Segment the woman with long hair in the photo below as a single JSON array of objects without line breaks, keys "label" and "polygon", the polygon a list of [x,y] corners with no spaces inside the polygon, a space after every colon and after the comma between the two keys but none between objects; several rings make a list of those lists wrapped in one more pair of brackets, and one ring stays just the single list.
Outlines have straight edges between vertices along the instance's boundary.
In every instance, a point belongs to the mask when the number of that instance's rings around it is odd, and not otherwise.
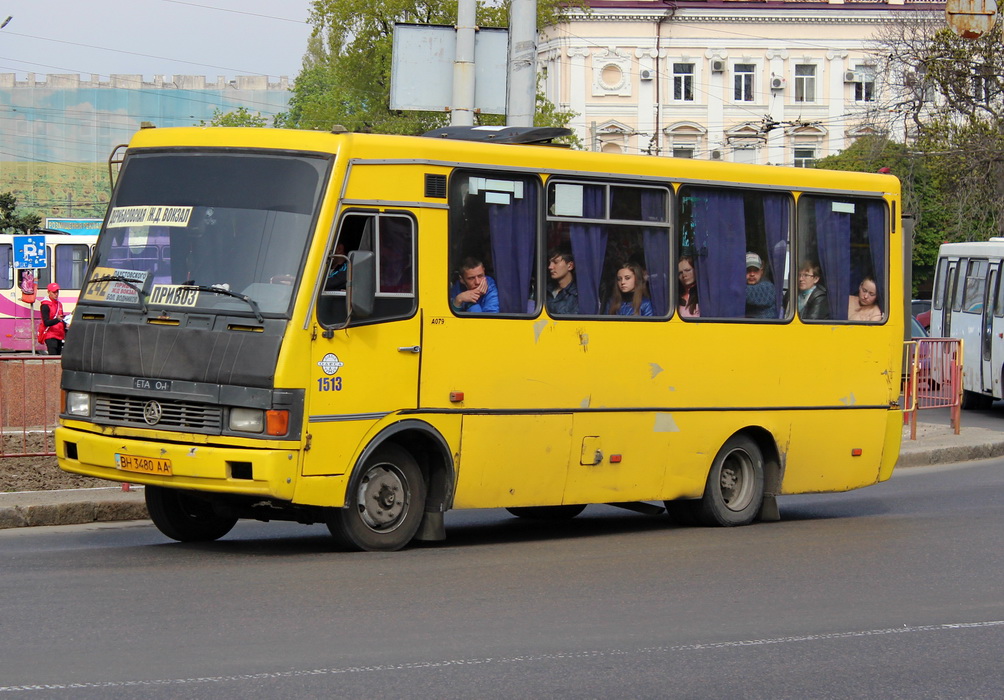
[{"label": "woman with long hair", "polygon": [[615,280],[616,289],[611,296],[611,301],[608,313],[612,315],[630,315],[653,316],[654,312],[651,302],[647,294],[646,272],[642,266],[633,262],[624,262],[617,270]]},{"label": "woman with long hair", "polygon": [[680,257],[678,264],[679,298],[678,312],[681,317],[687,318],[700,316],[693,256],[685,255]]}]

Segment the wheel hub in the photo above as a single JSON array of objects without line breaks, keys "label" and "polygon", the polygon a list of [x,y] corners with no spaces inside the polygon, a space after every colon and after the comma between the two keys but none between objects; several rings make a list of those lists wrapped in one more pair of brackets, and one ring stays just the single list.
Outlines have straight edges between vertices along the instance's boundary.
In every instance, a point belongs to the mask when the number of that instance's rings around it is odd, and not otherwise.
[{"label": "wheel hub", "polygon": [[392,465],[383,464],[374,466],[364,477],[360,483],[357,500],[361,519],[373,531],[384,532],[394,529],[401,523],[407,511],[408,497],[403,478]]}]

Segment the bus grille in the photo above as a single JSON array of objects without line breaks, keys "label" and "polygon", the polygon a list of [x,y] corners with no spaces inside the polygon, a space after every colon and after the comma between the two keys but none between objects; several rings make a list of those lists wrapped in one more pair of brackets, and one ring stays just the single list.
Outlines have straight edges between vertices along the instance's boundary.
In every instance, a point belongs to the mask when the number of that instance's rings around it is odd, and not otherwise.
[{"label": "bus grille", "polygon": [[152,425],[145,420],[145,409],[152,399],[145,397],[135,397],[104,395],[97,395],[95,399],[94,416],[96,422],[168,430],[180,430],[202,433],[220,433],[222,424],[222,409],[218,406],[179,401],[155,400],[161,409],[160,419]]}]

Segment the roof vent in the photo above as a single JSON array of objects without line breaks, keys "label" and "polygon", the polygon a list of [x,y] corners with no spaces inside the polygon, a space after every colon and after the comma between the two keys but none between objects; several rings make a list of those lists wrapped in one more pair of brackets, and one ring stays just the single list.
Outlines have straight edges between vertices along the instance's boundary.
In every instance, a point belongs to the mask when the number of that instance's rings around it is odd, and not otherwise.
[{"label": "roof vent", "polygon": [[509,144],[546,144],[557,138],[572,135],[572,129],[556,127],[479,126],[447,126],[427,132],[423,136],[428,137],[470,141],[489,142]]}]

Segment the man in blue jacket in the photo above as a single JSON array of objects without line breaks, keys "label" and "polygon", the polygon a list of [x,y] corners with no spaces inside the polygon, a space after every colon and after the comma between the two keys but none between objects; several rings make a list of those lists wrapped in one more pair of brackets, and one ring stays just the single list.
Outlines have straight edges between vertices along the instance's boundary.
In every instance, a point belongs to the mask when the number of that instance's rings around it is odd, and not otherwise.
[{"label": "man in blue jacket", "polygon": [[470,313],[498,313],[500,308],[497,286],[494,280],[490,277],[486,276],[483,263],[475,258],[469,257],[464,259],[460,266],[458,282],[453,285],[450,291],[451,305],[455,311]]}]

